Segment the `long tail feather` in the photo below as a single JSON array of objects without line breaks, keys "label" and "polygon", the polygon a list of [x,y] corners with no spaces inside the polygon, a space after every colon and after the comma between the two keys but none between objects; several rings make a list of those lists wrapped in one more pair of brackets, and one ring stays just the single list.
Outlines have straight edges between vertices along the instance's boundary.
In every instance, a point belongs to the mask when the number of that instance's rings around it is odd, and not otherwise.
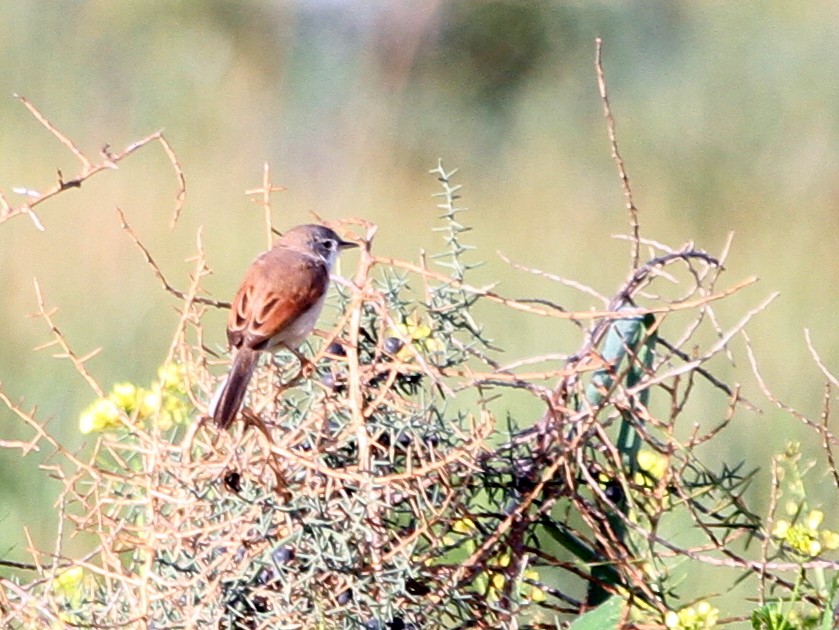
[{"label": "long tail feather", "polygon": [[222,385],[213,398],[209,411],[220,430],[226,430],[234,420],[242,404],[250,380],[256,365],[258,356],[257,352],[249,348],[243,347],[238,350],[229,373]]}]

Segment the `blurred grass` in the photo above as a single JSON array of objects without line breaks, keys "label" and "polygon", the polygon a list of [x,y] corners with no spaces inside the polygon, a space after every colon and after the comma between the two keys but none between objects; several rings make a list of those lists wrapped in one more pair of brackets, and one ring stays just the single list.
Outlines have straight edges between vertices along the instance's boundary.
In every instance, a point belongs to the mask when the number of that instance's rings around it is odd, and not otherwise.
[{"label": "blurred grass", "polygon": [[[576,309],[589,304],[571,291],[510,269],[494,253],[611,291],[627,275],[628,247],[607,237],[627,230],[623,200],[609,151],[593,69],[595,36],[603,37],[605,67],[622,150],[641,213],[642,235],[676,245],[690,239],[716,253],[731,230],[737,231],[724,285],[757,274],[762,281],[720,309],[730,324],[773,289],[782,297],[748,328],[765,376],[778,395],[812,417],[821,409],[822,380],[807,354],[802,331],[807,327],[828,366],[839,365],[837,275],[839,98],[836,6],[826,0],[807,3],[571,2],[249,2],[133,3],[25,0],[0,4],[0,117],[0,187],[44,188],[52,183],[56,167],[73,174],[76,164],[10,95],[24,94],[92,156],[106,142],[118,148],[162,127],[178,154],[188,183],[187,208],[175,232],[168,229],[176,184],[164,154],[153,147],[40,208],[45,234],[22,218],[0,226],[1,317],[0,380],[8,393],[37,405],[67,446],[81,445],[76,416],[92,396],[69,366],[31,349],[49,339],[44,323],[24,317],[36,309],[31,278],[37,277],[68,339],[79,353],[104,348],[89,366],[106,388],[116,380],[150,381],[168,346],[174,306],[119,228],[114,206],[120,206],[173,283],[184,287],[199,225],[215,275],[205,285],[221,299],[228,299],[248,261],[265,246],[261,215],[242,193],[260,182],[263,161],[271,164],[275,181],[290,189],[274,199],[280,228],[306,221],[310,209],[330,219],[357,215],[379,223],[378,252],[413,258],[420,247],[435,249],[434,180],[426,173],[441,155],[448,167],[459,167],[473,231],[469,236],[487,265],[475,273],[474,284],[501,281],[500,290],[517,297],[542,295]],[[0,462],[2,556],[23,558],[25,523],[40,546],[49,547],[54,531],[49,505],[56,490],[35,468],[41,457],[1,453]],[[742,417],[741,439],[716,456],[765,466],[787,439],[803,439],[813,454],[819,445],[789,420],[782,421],[751,387],[748,394],[768,411],[761,417]],[[564,323],[519,318],[497,311],[488,314],[495,339],[515,357],[574,349],[578,341]],[[720,406],[708,398],[697,404],[697,421],[714,423]],[[27,435],[5,409],[0,414],[4,437]],[[734,380],[752,382],[743,352],[736,369],[718,366]],[[213,343],[223,344],[223,317],[218,313]],[[754,494],[768,493],[765,473]]]}]

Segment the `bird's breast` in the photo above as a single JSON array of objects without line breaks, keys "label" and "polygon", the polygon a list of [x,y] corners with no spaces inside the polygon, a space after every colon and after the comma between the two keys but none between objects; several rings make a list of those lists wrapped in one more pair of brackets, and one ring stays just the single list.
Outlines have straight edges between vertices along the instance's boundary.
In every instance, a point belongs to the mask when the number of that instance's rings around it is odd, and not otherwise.
[{"label": "bird's breast", "polygon": [[313,331],[323,307],[326,296],[325,291],[323,296],[294,320],[287,325],[282,331],[273,337],[271,345],[284,345],[293,348],[298,347]]}]

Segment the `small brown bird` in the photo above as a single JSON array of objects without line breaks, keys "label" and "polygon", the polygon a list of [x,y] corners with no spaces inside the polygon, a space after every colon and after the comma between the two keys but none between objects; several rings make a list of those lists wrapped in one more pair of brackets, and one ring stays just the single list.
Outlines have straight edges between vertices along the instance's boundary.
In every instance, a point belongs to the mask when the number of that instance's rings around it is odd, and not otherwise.
[{"label": "small brown bird", "polygon": [[258,359],[258,353],[284,347],[297,354],[296,348],[311,334],[322,309],[329,283],[331,271],[340,251],[358,244],[342,240],[332,229],[319,225],[308,224],[295,227],[279,238],[273,247],[256,258],[247,271],[232,304],[228,320],[227,333],[229,345],[237,351],[229,374],[213,398],[209,411],[219,428],[223,430],[229,427],[239,410]]}]

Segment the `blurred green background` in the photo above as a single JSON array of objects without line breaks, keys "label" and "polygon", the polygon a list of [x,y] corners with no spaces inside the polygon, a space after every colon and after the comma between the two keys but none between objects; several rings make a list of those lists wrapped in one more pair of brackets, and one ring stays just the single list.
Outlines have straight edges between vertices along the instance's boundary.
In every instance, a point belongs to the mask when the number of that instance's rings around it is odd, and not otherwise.
[{"label": "blurred green background", "polygon": [[[634,2],[380,2],[343,0],[295,2],[18,0],[0,3],[0,186],[14,203],[13,186],[45,190],[60,167],[68,177],[79,169],[74,160],[11,95],[24,94],[93,158],[106,142],[116,149],[162,127],[176,151],[188,181],[187,206],[176,230],[168,229],[177,184],[164,153],[154,146],[38,208],[46,233],[21,217],[0,226],[0,379],[5,393],[32,406],[69,449],[81,446],[76,417],[93,396],[69,364],[32,349],[51,339],[44,322],[26,317],[36,309],[32,277],[37,277],[60,326],[78,353],[103,347],[88,367],[107,389],[115,380],[149,384],[165,354],[176,319],[173,300],[163,292],[120,226],[114,208],[119,205],[174,285],[186,287],[197,227],[201,225],[213,275],[205,285],[217,298],[229,299],[246,265],[266,245],[261,213],[242,193],[259,184],[264,161],[287,191],[274,198],[281,229],[307,220],[311,209],[330,220],[357,215],[380,224],[377,252],[416,259],[419,248],[437,249],[434,168],[438,157],[460,170],[472,240],[488,263],[474,274],[475,285],[500,280],[499,292],[515,297],[539,295],[577,309],[591,304],[574,291],[514,271],[494,253],[612,292],[627,275],[628,246],[609,237],[628,230],[624,202],[610,153],[594,72],[595,36],[604,39],[604,62],[621,146],[641,214],[642,235],[677,246],[688,240],[717,253],[731,230],[737,232],[723,287],[754,274],[762,281],[719,309],[728,326],[772,290],[782,297],[749,327],[764,375],[779,396],[813,418],[820,410],[823,382],[803,343],[807,327],[828,366],[839,366],[839,331],[836,324],[839,220],[839,11],[835,3],[638,1]],[[40,548],[52,547],[58,484],[36,469],[43,456],[0,452],[0,557],[25,559],[24,524]],[[747,392],[766,409],[762,416],[744,414],[714,457],[764,466],[752,493],[760,504],[768,492],[768,458],[794,437],[816,456],[819,440],[777,413],[749,386]],[[510,357],[573,351],[580,342],[570,325],[490,310],[490,330]],[[734,341],[737,366],[715,365],[731,381],[753,382],[740,340]],[[0,410],[3,440],[31,435],[6,408]],[[209,343],[223,344],[223,314],[212,314]],[[830,482],[815,472],[810,478],[815,500]],[[719,420],[720,401],[707,401],[705,423]],[[827,506],[829,526],[837,527],[837,515]],[[539,410],[516,410],[522,418]]]}]

